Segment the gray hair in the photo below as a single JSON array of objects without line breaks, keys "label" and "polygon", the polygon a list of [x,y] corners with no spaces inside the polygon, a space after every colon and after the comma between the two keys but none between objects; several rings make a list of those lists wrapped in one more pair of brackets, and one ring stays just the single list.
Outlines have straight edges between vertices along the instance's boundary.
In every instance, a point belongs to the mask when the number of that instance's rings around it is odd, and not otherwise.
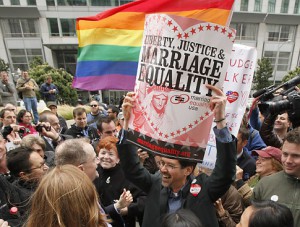
[{"label": "gray hair", "polygon": [[55,164],[58,166],[69,164],[77,166],[87,161],[88,157],[88,155],[84,148],[85,145],[90,143],[87,139],[83,138],[76,138],[74,139],[70,139],[63,142],[57,146],[55,153]]}]

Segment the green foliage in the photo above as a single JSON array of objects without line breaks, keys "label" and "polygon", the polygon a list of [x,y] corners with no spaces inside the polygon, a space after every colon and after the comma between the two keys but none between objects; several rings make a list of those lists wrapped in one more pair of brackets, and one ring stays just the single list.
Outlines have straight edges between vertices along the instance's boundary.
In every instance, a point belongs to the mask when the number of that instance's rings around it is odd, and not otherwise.
[{"label": "green foliage", "polygon": [[4,60],[0,58],[0,73],[2,71],[6,71],[7,72],[9,68],[9,64],[7,62],[6,64]]},{"label": "green foliage", "polygon": [[43,59],[40,57],[34,57],[33,59],[29,64],[29,68],[31,69],[43,64],[44,64]]},{"label": "green foliage", "polygon": [[261,59],[259,59],[257,63],[258,64],[258,68],[256,72],[255,71],[254,79],[253,83],[254,83],[253,89],[255,90],[259,90],[269,86],[272,84],[272,81],[268,80],[272,77],[273,69],[273,68],[269,59],[263,58]]},{"label": "green foliage", "polygon": [[[283,80],[282,81],[283,83],[288,81],[296,76],[300,74],[300,67],[296,67],[296,69],[288,72],[288,74],[284,76]],[[300,88],[300,85],[297,86]]]},{"label": "green foliage", "polygon": [[[47,76],[51,75],[54,84],[58,87],[59,91],[59,93],[57,96],[57,100],[58,100],[60,104],[64,104],[75,105],[77,102],[78,98],[77,94],[76,89],[72,88],[72,84],[73,76],[67,72],[63,69],[58,69],[54,68],[47,63],[44,63],[40,64],[32,64],[36,66],[32,68],[30,68],[29,73],[30,75],[37,83],[40,87],[45,81]],[[38,93],[37,95],[39,99],[40,98],[40,94]],[[34,63],[40,63],[38,60]]]}]

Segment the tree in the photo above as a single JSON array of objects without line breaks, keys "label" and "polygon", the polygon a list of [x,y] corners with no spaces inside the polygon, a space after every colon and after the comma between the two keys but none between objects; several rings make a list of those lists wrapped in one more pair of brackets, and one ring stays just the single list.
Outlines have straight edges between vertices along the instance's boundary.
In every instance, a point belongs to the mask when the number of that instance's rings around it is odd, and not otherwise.
[{"label": "tree", "polygon": [[259,90],[270,86],[273,83],[269,80],[272,76],[273,70],[273,68],[269,59],[265,58],[261,58],[263,59],[259,59],[257,63],[258,64],[258,68],[256,72],[255,73],[253,84],[254,84],[253,89],[255,90]]},{"label": "tree", "polygon": [[0,73],[2,71],[6,71],[7,72],[9,68],[9,64],[7,62],[6,64],[4,60],[0,58]]},{"label": "tree", "polygon": [[[47,63],[45,61],[43,64],[42,60],[34,59],[34,61],[29,64],[35,67],[31,68],[30,67],[29,73],[31,76],[37,83],[40,87],[45,81],[47,76],[51,75],[54,84],[58,87],[59,91],[57,98],[58,101],[63,104],[75,105],[77,103],[78,97],[77,92],[75,88],[72,88],[72,84],[73,76],[67,72],[63,69],[58,69],[54,68]],[[40,94],[37,94],[38,98],[40,98]]]},{"label": "tree", "polygon": [[[284,76],[282,81],[283,83],[288,81],[293,78],[300,74],[300,67],[296,67],[296,69],[288,72],[288,74]],[[300,85],[297,86],[300,88]]]}]

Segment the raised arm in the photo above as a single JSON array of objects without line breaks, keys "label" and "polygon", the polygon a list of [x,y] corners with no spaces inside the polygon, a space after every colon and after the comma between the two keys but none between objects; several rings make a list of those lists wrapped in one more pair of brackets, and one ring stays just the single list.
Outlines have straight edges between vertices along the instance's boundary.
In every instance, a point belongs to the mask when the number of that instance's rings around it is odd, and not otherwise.
[{"label": "raised arm", "polygon": [[211,175],[208,179],[208,190],[211,200],[215,201],[223,195],[229,188],[235,177],[236,165],[236,140],[230,133],[228,128],[227,128],[225,116],[225,109],[227,98],[226,96],[220,89],[210,85],[207,85],[207,88],[211,89],[214,94],[210,101],[210,105],[211,111],[213,111],[216,124],[214,130],[216,137],[217,158],[215,167]]}]

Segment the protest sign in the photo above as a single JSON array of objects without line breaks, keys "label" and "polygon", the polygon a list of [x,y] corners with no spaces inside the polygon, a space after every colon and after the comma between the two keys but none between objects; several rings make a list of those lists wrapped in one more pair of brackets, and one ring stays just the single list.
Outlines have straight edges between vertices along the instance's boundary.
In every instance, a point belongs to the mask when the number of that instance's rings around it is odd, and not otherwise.
[{"label": "protest sign", "polygon": [[[256,48],[242,45],[238,44],[234,44],[231,57],[229,62],[229,66],[226,74],[223,86],[224,88],[223,90],[227,96],[226,113],[226,118],[227,124],[231,133],[235,136],[237,136],[239,129],[247,104],[248,99],[251,89],[255,67],[256,65],[257,53]],[[211,129],[210,134],[202,166],[212,169],[214,168],[216,157],[216,148],[215,137],[212,128]]]},{"label": "protest sign", "polygon": [[205,87],[205,83],[221,87],[224,80],[235,36],[234,30],[215,24],[172,15],[158,14],[153,14],[146,17],[143,40],[143,44],[141,49],[135,88],[136,96],[136,105],[132,112],[129,124],[129,131],[128,140],[149,151],[166,156],[199,161],[203,158],[213,118],[212,114],[209,108],[209,102],[213,92]]}]

